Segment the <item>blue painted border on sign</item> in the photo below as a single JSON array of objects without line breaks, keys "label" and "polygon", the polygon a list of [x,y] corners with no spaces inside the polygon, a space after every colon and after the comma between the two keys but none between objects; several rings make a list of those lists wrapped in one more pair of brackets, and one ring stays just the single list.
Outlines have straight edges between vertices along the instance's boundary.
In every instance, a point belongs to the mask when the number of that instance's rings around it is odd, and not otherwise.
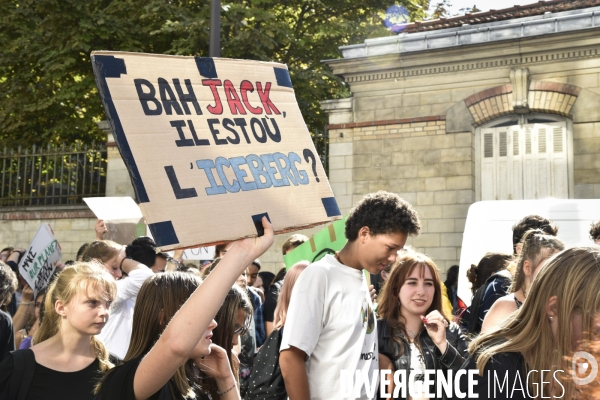
[{"label": "blue painted border on sign", "polygon": [[218,75],[213,58],[207,57],[195,57],[195,61],[200,75],[206,78],[218,78]]},{"label": "blue painted border on sign", "polygon": [[148,226],[151,232],[155,242],[159,247],[177,244],[179,243],[179,241],[173,225],[171,220],[150,224]]},{"label": "blue painted border on sign", "polygon": [[289,73],[289,71],[284,68],[274,67],[273,66],[276,79],[278,86],[282,86],[286,87],[293,88],[293,87]]},{"label": "blue painted border on sign", "polygon": [[137,200],[141,203],[146,203],[150,201],[137,166],[135,162],[112,98],[107,83],[106,78],[119,78],[123,74],[127,74],[126,66],[124,59],[118,58],[108,55],[92,55],[91,59],[96,81],[104,108],[108,119],[111,125],[115,141],[128,170],[136,194]]},{"label": "blue painted border on sign", "polygon": [[321,199],[327,215],[329,217],[336,216],[340,216],[341,212],[334,197],[329,197],[327,198],[323,198]]}]

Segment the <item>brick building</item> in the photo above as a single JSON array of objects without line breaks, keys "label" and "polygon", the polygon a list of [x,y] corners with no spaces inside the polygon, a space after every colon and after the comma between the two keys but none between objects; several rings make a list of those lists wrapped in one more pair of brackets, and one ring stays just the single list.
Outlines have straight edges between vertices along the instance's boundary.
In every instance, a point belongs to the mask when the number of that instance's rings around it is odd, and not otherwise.
[{"label": "brick building", "polygon": [[362,43],[340,47],[343,58],[325,61],[350,88],[353,97],[321,102],[329,117],[330,155],[330,181],[340,208],[345,213],[366,193],[381,189],[396,192],[417,207],[423,222],[423,234],[409,243],[433,257],[443,270],[458,262],[467,210],[473,202],[483,200],[558,198],[600,198],[600,1],[594,0],[554,1],[408,25],[401,35],[366,40]]}]

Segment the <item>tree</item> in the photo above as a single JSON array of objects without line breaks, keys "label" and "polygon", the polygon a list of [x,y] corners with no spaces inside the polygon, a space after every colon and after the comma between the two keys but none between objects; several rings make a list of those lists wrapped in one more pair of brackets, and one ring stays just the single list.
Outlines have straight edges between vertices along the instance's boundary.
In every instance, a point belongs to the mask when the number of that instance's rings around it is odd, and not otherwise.
[{"label": "tree", "polygon": [[452,5],[449,0],[443,0],[436,4],[431,16],[432,20],[443,18],[447,18],[451,16],[450,11],[450,7],[451,9]]},{"label": "tree", "polygon": [[478,6],[474,5],[473,7],[468,7],[459,9],[457,16],[473,13],[481,12],[481,10],[476,7]]},{"label": "tree", "polygon": [[[208,56],[210,1],[154,0],[0,0],[0,82],[0,141],[7,146],[80,141],[87,142],[104,140],[95,123],[105,118],[94,80],[89,55],[92,50],[112,50],[202,56]],[[365,37],[390,34],[381,27],[378,13],[389,5],[389,0],[232,0],[222,5],[221,56],[226,57],[282,62],[288,65],[299,105],[309,129],[313,134],[321,130],[328,120],[320,108],[319,101],[349,95],[344,86],[320,60],[341,57],[337,46],[361,42]],[[428,0],[401,0],[414,19],[422,19]]]}]

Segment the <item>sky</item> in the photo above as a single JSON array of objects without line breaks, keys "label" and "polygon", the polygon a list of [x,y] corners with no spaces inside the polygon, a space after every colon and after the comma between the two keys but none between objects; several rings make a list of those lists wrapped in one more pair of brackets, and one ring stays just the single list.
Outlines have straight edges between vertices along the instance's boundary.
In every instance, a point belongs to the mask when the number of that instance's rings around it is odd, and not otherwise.
[{"label": "sky", "polygon": [[[453,15],[459,13],[460,8],[472,8],[475,4],[477,8],[483,11],[489,11],[491,8],[496,10],[511,7],[515,5],[525,5],[535,3],[540,0],[450,0],[450,4],[452,5],[450,13]],[[430,4],[435,4],[439,1],[433,0]]]}]

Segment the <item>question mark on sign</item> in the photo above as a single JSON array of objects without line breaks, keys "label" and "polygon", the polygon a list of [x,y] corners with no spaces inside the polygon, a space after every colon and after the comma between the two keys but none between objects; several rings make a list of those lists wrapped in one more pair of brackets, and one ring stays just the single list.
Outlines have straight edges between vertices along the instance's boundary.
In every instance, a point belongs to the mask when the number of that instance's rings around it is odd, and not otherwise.
[{"label": "question mark on sign", "polygon": [[311,150],[307,149],[303,149],[303,155],[306,162],[308,163],[310,158],[311,161],[313,173],[315,176],[317,182],[320,182],[320,178],[319,180],[316,169],[316,159],[314,155]]}]

